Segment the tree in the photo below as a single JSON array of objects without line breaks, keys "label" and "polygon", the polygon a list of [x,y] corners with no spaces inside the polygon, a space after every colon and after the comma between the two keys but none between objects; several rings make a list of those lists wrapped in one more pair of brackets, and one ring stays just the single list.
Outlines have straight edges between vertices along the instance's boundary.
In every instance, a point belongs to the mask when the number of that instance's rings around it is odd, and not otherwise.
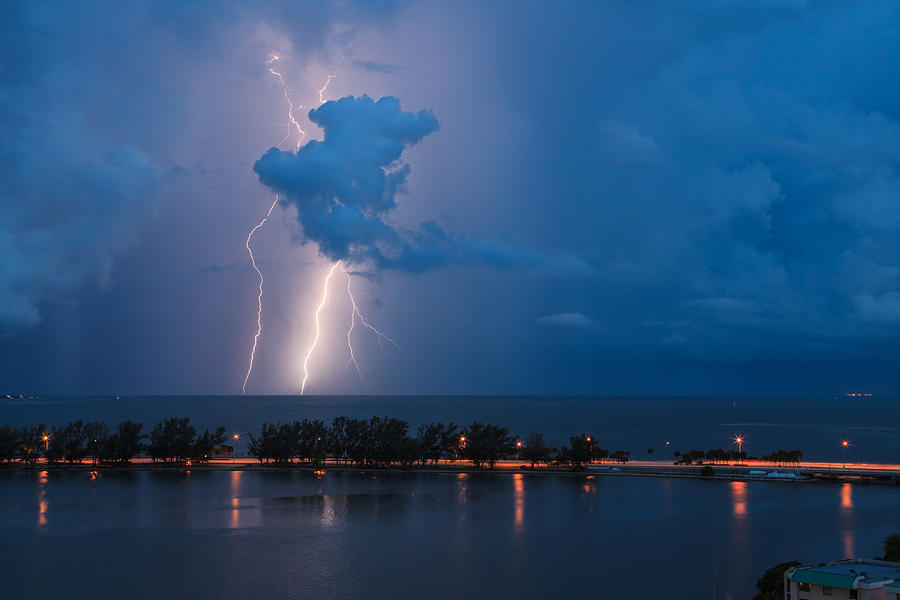
[{"label": "tree", "polygon": [[328,430],[322,420],[311,420],[305,419],[300,423],[294,422],[294,427],[299,433],[297,439],[299,452],[298,453],[299,458],[313,463],[318,466],[325,457],[325,451],[327,443]]},{"label": "tree", "polygon": [[171,418],[157,423],[149,435],[150,443],[148,447],[148,452],[154,462],[159,461],[167,462],[171,460],[178,462],[183,462],[192,457],[195,443],[196,430],[190,423],[190,418]]},{"label": "tree", "polygon": [[624,463],[628,462],[630,455],[630,451],[616,450],[610,454],[610,458],[616,461],[624,464]]},{"label": "tree", "polygon": [[43,450],[41,437],[45,429],[43,425],[39,425],[36,427],[24,427],[19,430],[18,435],[18,452],[20,460],[26,463],[34,463]]},{"label": "tree", "polygon": [[137,423],[127,420],[118,425],[117,432],[107,438],[105,446],[102,452],[104,461],[122,464],[127,463],[145,448],[141,440],[147,436],[140,433],[143,427],[143,423]]},{"label": "tree", "polygon": [[0,430],[0,461],[6,462],[10,462],[16,458],[18,448],[21,446],[19,431],[8,425],[4,425]]},{"label": "tree", "polygon": [[87,454],[87,439],[88,427],[80,419],[67,425],[64,430],[64,457],[67,462],[72,463],[79,463],[84,459]]},{"label": "tree", "polygon": [[882,559],[887,561],[900,562],[900,535],[893,533],[886,537],[883,543],[882,549],[884,554]]},{"label": "tree", "polygon": [[200,463],[208,462],[209,458],[214,454],[221,454],[221,450],[224,446],[225,442],[225,428],[220,426],[213,432],[206,430],[192,443],[191,460]]},{"label": "tree", "polygon": [[792,567],[801,565],[801,563],[794,561],[777,564],[766,570],[756,584],[758,591],[752,600],[784,600],[784,575],[785,571]]},{"label": "tree", "polygon": [[536,463],[549,463],[551,460],[552,451],[550,447],[546,445],[542,435],[538,433],[531,433],[526,438],[522,447],[520,454],[523,459],[530,462],[532,470]]},{"label": "tree", "polygon": [[98,421],[93,422],[85,425],[84,432],[86,442],[85,447],[86,454],[92,457],[92,464],[95,465],[103,460],[103,455],[104,449],[108,446],[109,428],[106,424]]},{"label": "tree", "polygon": [[457,441],[450,438],[457,438],[456,433],[457,427],[453,424],[445,425],[439,422],[420,426],[417,431],[415,440],[420,461],[423,466],[430,461],[434,466],[446,454],[451,451],[449,447]]},{"label": "tree", "polygon": [[513,439],[509,435],[508,429],[475,421],[461,434],[465,441],[462,445],[462,452],[463,457],[471,460],[476,468],[480,468],[485,462],[492,470],[496,461],[507,455],[514,453],[516,449]]}]

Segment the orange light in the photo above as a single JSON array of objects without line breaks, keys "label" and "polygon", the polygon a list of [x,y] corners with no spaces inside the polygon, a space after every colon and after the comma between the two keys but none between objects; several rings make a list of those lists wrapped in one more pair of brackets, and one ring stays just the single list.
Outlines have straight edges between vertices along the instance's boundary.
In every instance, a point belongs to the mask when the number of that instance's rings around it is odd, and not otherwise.
[{"label": "orange light", "polygon": [[523,444],[522,443],[521,441],[517,441],[516,444],[517,447],[520,448],[521,448]]},{"label": "orange light", "polygon": [[847,447],[849,446],[849,442],[847,440],[843,440],[841,443],[842,446],[846,448]]},{"label": "orange light", "polygon": [[461,443],[465,443],[466,439],[466,437],[464,436],[460,436],[459,440]]},{"label": "orange light", "polygon": [[587,436],[586,439],[587,442],[591,442],[592,438],[589,436]]},{"label": "orange light", "polygon": [[237,441],[238,439],[239,441],[240,437],[238,433],[234,433],[233,436],[233,440]]}]

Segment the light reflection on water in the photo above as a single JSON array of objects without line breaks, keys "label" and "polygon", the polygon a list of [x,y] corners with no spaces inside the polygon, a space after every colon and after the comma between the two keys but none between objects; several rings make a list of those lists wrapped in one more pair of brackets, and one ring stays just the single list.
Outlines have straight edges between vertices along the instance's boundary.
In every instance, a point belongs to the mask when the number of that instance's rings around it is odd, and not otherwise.
[{"label": "light reflection on water", "polygon": [[524,476],[520,473],[513,474],[514,496],[514,533],[519,534],[523,534],[525,520],[524,516],[525,504],[525,487]]},{"label": "light reflection on water", "polygon": [[733,508],[733,513],[736,517],[741,518],[745,517],[747,513],[747,481],[732,481],[730,484]]},{"label": "light reflection on water", "polygon": [[[171,579],[146,580],[134,597],[173,597],[187,592],[217,598],[264,596],[378,597],[386,595],[449,598],[462,586],[485,597],[546,597],[572,595],[595,590],[597,576],[609,582],[607,593],[628,597],[627,580],[646,574],[639,565],[654,564],[654,584],[667,586],[669,598],[748,598],[762,569],[785,560],[812,562],[879,553],[880,542],[900,500],[900,490],[893,487],[624,477],[509,474],[368,474],[332,471],[322,478],[306,471],[198,471],[188,472],[0,472],[0,528],[6,539],[22,540],[28,551],[18,554],[0,544],[0,574],[15,574],[14,581],[38,578],[43,568],[58,572],[60,583],[79,575],[65,558],[73,542],[97,564],[97,597],[114,596],[113,584],[142,575],[129,556],[154,556],[155,566],[173,574]],[[63,584],[49,582],[47,594],[64,593]],[[232,588],[255,591],[240,597]],[[200,580],[210,589],[190,587]]]},{"label": "light reflection on water", "polygon": [[849,483],[843,483],[840,487],[841,523],[843,531],[843,558],[851,558],[855,557],[855,519],[853,499],[853,486]]}]

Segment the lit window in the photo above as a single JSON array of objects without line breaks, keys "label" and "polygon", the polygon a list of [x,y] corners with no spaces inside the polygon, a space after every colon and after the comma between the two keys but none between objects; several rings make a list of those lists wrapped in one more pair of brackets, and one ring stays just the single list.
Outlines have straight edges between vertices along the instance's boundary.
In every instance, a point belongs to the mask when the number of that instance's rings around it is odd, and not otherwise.
[{"label": "lit window", "polygon": [[831,596],[832,594],[832,588],[827,586],[823,586],[822,591],[823,595],[827,596]]}]

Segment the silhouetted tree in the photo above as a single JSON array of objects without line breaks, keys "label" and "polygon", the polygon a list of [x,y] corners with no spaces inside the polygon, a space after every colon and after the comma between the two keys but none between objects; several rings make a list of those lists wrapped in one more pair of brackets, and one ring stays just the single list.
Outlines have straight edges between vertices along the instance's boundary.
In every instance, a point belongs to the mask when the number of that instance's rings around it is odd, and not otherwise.
[{"label": "silhouetted tree", "polygon": [[493,468],[497,460],[515,452],[515,444],[507,429],[492,425],[488,425],[475,421],[467,429],[462,432],[465,442],[462,451],[462,457],[471,460],[476,468],[480,468],[483,464],[487,464],[489,468]]},{"label": "silhouetted tree", "polygon": [[170,461],[183,462],[193,457],[194,453],[196,429],[190,424],[190,417],[172,418],[158,422],[150,432],[148,452],[153,461]]},{"label": "silhouetted tree", "polygon": [[19,442],[18,455],[20,460],[25,463],[34,463],[43,452],[44,448],[41,438],[45,428],[42,424],[35,427],[24,427],[19,430]]},{"label": "silhouetted tree", "polygon": [[109,429],[108,425],[99,421],[95,421],[86,425],[84,429],[86,452],[92,459],[92,464],[96,464],[103,461],[103,455],[104,449],[108,447]]},{"label": "silhouetted tree", "polygon": [[752,600],[784,600],[784,575],[785,571],[792,567],[801,565],[801,563],[794,561],[777,564],[766,570],[756,584],[758,591]]},{"label": "silhouetted tree", "polygon": [[141,440],[147,436],[140,434],[143,424],[126,420],[118,425],[116,433],[108,437],[106,441],[106,445],[102,452],[104,461],[114,463],[121,464],[128,463],[135,456],[141,453],[144,448]]},{"label": "silhouetted tree", "polygon": [[544,441],[542,434],[536,433],[531,433],[525,439],[520,454],[521,458],[529,462],[532,470],[537,463],[549,463],[552,459],[552,450]]},{"label": "silhouetted tree", "polygon": [[206,430],[201,434],[197,438],[192,444],[191,456],[190,457],[193,462],[203,463],[208,461],[212,455],[216,453],[225,444],[225,428],[220,426],[213,432]]},{"label": "silhouetted tree", "polygon": [[429,461],[434,465],[452,450],[448,447],[453,445],[453,438],[458,438],[457,427],[453,424],[445,425],[441,423],[430,423],[430,424],[419,426],[415,440],[420,462],[424,465]]},{"label": "silhouetted tree", "polygon": [[893,533],[885,538],[882,548],[883,550],[883,554],[882,559],[889,561],[900,562],[900,535]]},{"label": "silhouetted tree", "polygon": [[20,437],[20,431],[8,425],[0,426],[0,461],[7,462],[13,461],[18,456],[18,451],[22,444]]}]

